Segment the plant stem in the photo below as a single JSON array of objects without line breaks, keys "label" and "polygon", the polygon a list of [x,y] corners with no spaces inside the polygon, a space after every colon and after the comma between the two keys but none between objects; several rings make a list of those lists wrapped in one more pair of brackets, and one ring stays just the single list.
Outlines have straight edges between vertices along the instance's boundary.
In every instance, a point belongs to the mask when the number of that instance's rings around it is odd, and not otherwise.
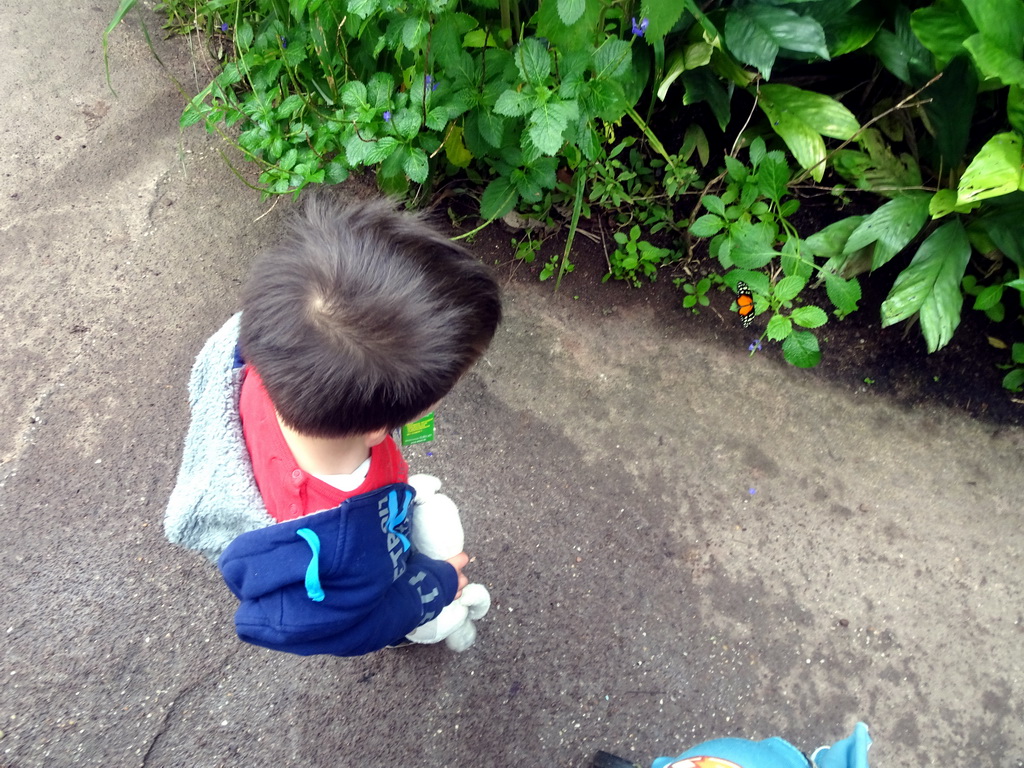
[{"label": "plant stem", "polygon": [[676,167],[675,163],[651,129],[633,107],[628,107],[627,113],[642,131],[653,149],[663,157],[668,165],[675,171]]}]

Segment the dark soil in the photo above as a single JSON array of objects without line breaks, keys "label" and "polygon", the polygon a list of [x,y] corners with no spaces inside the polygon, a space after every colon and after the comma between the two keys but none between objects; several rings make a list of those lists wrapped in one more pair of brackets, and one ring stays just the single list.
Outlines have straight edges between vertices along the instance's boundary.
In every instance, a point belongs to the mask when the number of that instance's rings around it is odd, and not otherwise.
[{"label": "dark soil", "polygon": [[[828,324],[816,331],[823,355],[821,364],[807,373],[854,391],[890,398],[908,406],[923,404],[943,405],[997,425],[1024,425],[1024,395],[1006,391],[1000,384],[1006,372],[998,367],[1009,362],[1009,345],[1024,340],[1019,320],[995,324],[965,301],[961,323],[949,345],[930,356],[916,321],[881,329],[879,309],[903,263],[898,257],[890,267],[860,278],[864,296],[858,311],[840,321],[831,316]],[[576,238],[571,259],[576,269],[564,277],[559,290],[554,292],[554,280],[539,284],[539,274],[549,256],[564,249],[564,238],[552,237],[532,265],[515,260],[512,241],[523,235],[498,222],[474,236],[473,250],[498,268],[508,280],[537,283],[552,291],[552,301],[564,303],[567,313],[647,304],[684,334],[707,343],[732,345],[746,353],[751,342],[762,334],[765,322],[757,320],[745,330],[730,308],[735,297],[726,289],[710,291],[711,305],[696,314],[681,306],[683,291],[672,284],[677,276],[693,283],[709,271],[719,271],[717,263],[704,257],[662,269],[656,282],[634,288],[621,281],[601,282],[608,269],[602,245],[582,236]],[[764,341],[760,353],[787,367],[778,343]],[[825,308],[831,306],[822,288],[818,297],[812,291],[809,300]],[[581,222],[580,227],[597,232],[594,222]],[[997,349],[989,339],[1005,342],[1007,349]]]}]

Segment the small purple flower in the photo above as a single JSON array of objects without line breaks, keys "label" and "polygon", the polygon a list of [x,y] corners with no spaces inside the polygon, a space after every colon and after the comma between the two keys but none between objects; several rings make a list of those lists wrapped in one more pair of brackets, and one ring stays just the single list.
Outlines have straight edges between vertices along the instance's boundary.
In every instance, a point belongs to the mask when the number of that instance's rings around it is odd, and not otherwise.
[{"label": "small purple flower", "polygon": [[639,37],[644,37],[646,31],[649,24],[649,19],[646,17],[642,18],[638,25],[634,16],[631,20],[632,24],[632,30],[633,34]]},{"label": "small purple flower", "polygon": [[760,339],[754,339],[754,341],[749,345],[748,350],[752,353],[762,350],[762,344]]},{"label": "small purple flower", "polygon": [[389,122],[391,120],[392,114],[390,110],[385,110],[382,115],[383,119],[385,122]]},{"label": "small purple flower", "polygon": [[437,91],[438,85],[433,79],[431,75],[427,74],[425,77],[425,85],[430,87],[430,91]]},{"label": "small purple flower", "polygon": [[749,488],[749,494],[751,495],[755,495],[757,492],[758,491],[754,488]]},{"label": "small purple flower", "polygon": [[226,32],[230,29],[229,25],[225,22],[220,25],[220,29],[222,32]]},{"label": "small purple flower", "polygon": [[280,38],[281,45],[283,49],[287,49],[288,45],[288,40],[286,37],[282,36]]}]

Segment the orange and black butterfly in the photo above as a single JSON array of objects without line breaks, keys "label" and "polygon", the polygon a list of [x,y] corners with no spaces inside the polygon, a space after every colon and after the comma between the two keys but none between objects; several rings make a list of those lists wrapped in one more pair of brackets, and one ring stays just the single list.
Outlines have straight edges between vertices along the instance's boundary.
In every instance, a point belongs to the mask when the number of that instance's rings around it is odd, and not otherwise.
[{"label": "orange and black butterfly", "polygon": [[744,328],[748,327],[754,319],[754,303],[752,293],[747,284],[742,281],[737,281],[737,310],[742,322]]}]

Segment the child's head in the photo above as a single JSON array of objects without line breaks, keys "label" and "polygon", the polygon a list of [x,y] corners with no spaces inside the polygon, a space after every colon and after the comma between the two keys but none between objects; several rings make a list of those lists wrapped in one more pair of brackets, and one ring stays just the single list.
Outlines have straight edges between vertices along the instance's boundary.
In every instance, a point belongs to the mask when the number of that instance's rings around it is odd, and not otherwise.
[{"label": "child's head", "polygon": [[392,203],[380,200],[340,205],[321,195],[310,197],[283,242],[256,262],[244,293],[240,337],[243,357],[257,369],[280,417],[292,429],[311,436],[338,437],[396,428],[418,417],[443,397],[489,345],[501,316],[499,289],[490,271],[462,248],[432,229],[420,216],[397,211]]}]

